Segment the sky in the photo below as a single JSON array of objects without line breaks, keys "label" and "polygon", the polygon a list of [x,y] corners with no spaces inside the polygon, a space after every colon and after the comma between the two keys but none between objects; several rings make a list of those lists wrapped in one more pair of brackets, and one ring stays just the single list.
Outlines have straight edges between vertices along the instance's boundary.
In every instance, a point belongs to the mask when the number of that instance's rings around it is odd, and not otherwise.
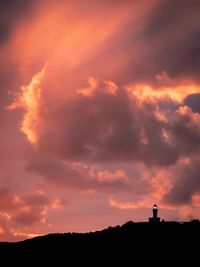
[{"label": "sky", "polygon": [[138,221],[147,221],[155,202],[158,206],[161,219],[182,221],[200,218],[200,80],[199,76],[200,66],[200,1],[196,0],[66,0],[6,0],[0,0],[0,168],[0,241],[16,241],[53,232],[83,232],[99,230],[111,226],[122,224],[129,220]]}]

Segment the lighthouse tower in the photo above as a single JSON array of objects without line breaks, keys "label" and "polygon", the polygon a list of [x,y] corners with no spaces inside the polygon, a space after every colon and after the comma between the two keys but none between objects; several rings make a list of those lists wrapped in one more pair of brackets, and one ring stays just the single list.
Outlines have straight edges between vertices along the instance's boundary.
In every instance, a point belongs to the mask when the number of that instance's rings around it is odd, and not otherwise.
[{"label": "lighthouse tower", "polygon": [[160,217],[158,217],[158,209],[156,204],[154,204],[152,211],[153,213],[153,217],[151,217],[149,218],[149,222],[154,223],[159,223],[160,221]]}]

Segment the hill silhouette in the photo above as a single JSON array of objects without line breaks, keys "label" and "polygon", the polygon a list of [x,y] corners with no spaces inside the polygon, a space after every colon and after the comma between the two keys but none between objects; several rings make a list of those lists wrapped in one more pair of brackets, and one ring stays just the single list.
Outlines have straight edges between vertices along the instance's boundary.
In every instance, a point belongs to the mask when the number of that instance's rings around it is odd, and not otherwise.
[{"label": "hill silhouette", "polygon": [[79,233],[51,234],[30,239],[14,243],[0,242],[0,258],[14,261],[23,260],[33,261],[37,259],[48,261],[56,260],[56,262],[73,262],[75,266],[81,260],[82,264],[90,264],[93,262],[92,266],[96,266],[93,259],[98,263],[104,264],[110,262],[114,263],[125,262],[123,266],[127,266],[126,262],[132,261],[137,259],[141,261],[147,259],[155,261],[154,257],[164,257],[165,262],[171,258],[175,257],[181,260],[188,258],[191,265],[191,259],[194,259],[200,253],[200,225],[199,221],[194,221],[182,223],[174,222],[148,223],[136,223],[129,221],[121,226],[109,227],[101,231],[86,233]]}]

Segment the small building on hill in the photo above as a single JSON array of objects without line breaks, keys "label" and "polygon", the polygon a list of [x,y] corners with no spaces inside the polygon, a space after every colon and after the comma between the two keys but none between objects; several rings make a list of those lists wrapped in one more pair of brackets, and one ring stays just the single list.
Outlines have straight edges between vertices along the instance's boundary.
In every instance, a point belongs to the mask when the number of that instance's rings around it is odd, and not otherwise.
[{"label": "small building on hill", "polygon": [[152,211],[153,212],[153,216],[151,217],[149,217],[149,222],[152,223],[160,223],[160,217],[158,217],[158,209],[156,204],[154,204]]}]

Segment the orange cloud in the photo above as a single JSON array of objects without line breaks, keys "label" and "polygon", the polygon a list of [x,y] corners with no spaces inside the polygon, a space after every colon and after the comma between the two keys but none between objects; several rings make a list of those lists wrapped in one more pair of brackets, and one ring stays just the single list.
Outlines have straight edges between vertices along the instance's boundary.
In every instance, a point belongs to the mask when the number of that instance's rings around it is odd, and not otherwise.
[{"label": "orange cloud", "polygon": [[109,203],[111,206],[112,207],[124,210],[133,209],[139,209],[148,207],[149,209],[152,205],[152,201],[150,204],[150,201],[141,201],[133,202],[125,201],[121,201],[117,199],[113,196],[111,196],[109,200]]},{"label": "orange cloud", "polygon": [[39,110],[41,99],[41,90],[40,86],[42,79],[44,76],[46,69],[46,65],[40,72],[33,76],[33,77],[29,85],[21,87],[21,92],[17,94],[15,101],[8,107],[9,109],[13,110],[17,108],[21,108],[24,109],[24,116],[22,120],[20,130],[25,134],[27,138],[30,143],[35,144],[37,143],[37,137],[36,130],[38,125],[39,115]]},{"label": "orange cloud", "polygon": [[129,210],[142,209],[144,208],[151,209],[152,205],[152,203],[158,203],[159,207],[162,208],[172,210],[171,206],[163,202],[163,196],[169,192],[171,190],[172,186],[169,176],[170,173],[164,170],[161,170],[157,172],[155,176],[151,177],[152,176],[148,174],[147,173],[145,178],[145,171],[141,174],[143,174],[143,179],[147,180],[149,183],[150,190],[143,195],[134,201],[126,201],[117,199],[116,197],[112,195],[109,200],[109,203],[112,207],[120,209]]},{"label": "orange cloud", "polygon": [[44,235],[40,233],[31,233],[21,232],[20,230],[16,229],[12,228],[14,229],[11,229],[11,234],[15,237],[19,237],[24,239],[25,237],[25,239],[32,238],[39,236],[40,236]]},{"label": "orange cloud", "polygon": [[3,228],[1,226],[0,228],[0,235],[3,235],[5,232]]},{"label": "orange cloud", "polygon": [[139,84],[127,86],[127,90],[138,99],[138,100],[143,101],[146,99],[150,99],[154,101],[158,100],[163,98],[164,99],[168,98],[179,103],[182,103],[185,98],[189,95],[195,94],[196,93],[200,93],[200,86],[197,84],[195,84],[191,81],[184,81],[184,78],[183,81],[179,80],[179,82],[175,81],[174,85],[172,80],[172,86],[167,86],[163,85],[159,88],[150,84]]}]

